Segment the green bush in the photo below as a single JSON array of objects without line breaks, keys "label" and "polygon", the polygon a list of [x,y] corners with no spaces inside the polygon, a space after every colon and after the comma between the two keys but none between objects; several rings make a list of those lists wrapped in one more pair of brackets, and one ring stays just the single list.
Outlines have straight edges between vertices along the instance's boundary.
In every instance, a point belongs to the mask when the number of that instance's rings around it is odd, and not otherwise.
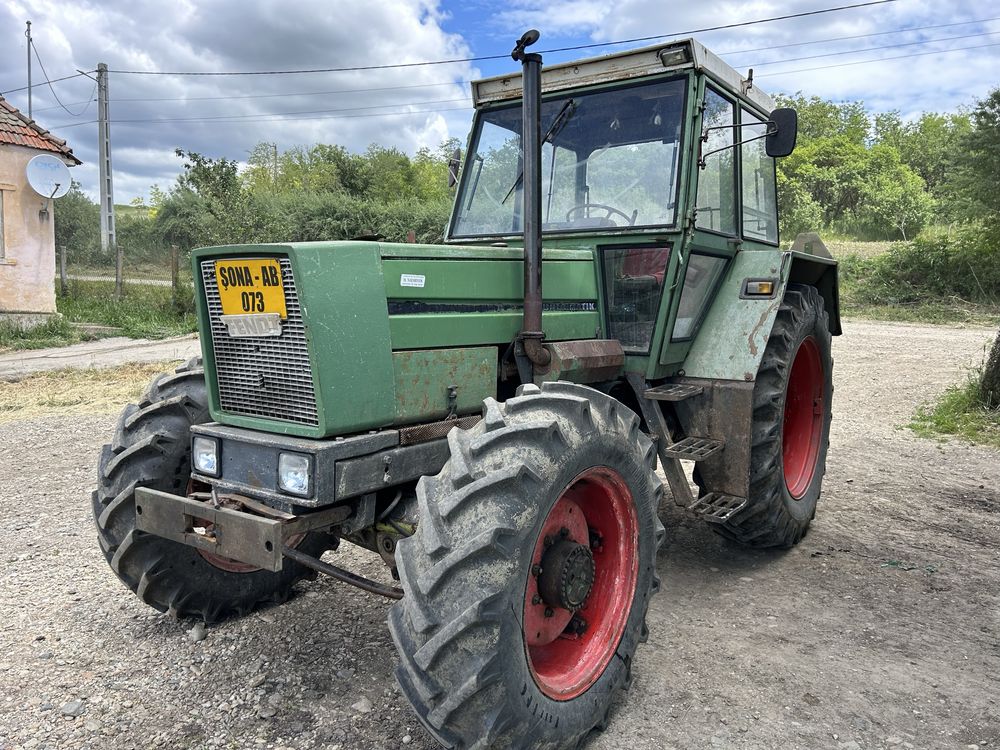
[{"label": "green bush", "polygon": [[854,301],[867,304],[908,304],[926,302],[932,299],[954,299],[994,306],[1000,305],[1000,239],[981,224],[964,226],[952,232],[936,231],[925,232],[911,242],[894,245],[886,254],[865,260],[854,257],[843,264],[841,270],[845,286],[853,287]]}]

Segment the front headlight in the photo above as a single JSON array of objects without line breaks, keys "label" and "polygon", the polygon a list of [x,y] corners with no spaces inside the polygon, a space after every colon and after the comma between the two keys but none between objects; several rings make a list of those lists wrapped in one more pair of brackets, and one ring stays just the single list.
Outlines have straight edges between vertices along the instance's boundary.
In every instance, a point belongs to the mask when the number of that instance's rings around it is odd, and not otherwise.
[{"label": "front headlight", "polygon": [[215,477],[219,476],[219,458],[218,443],[217,439],[201,436],[194,436],[192,444],[192,462],[197,472]]},{"label": "front headlight", "polygon": [[308,497],[311,493],[311,484],[312,464],[311,457],[307,455],[290,453],[280,453],[278,464],[278,485],[280,489],[288,493],[304,497]]}]

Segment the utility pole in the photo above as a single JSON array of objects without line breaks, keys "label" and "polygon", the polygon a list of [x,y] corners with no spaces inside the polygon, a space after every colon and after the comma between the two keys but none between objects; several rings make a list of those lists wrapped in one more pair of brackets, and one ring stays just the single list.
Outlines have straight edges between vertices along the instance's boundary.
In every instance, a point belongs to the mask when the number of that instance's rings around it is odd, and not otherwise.
[{"label": "utility pole", "polygon": [[115,236],[115,223],[112,170],[111,163],[108,90],[108,65],[99,62],[97,70],[98,98],[99,171],[101,210],[101,246],[103,251],[114,250],[116,245]]},{"label": "utility pole", "polygon": [[26,20],[26,30],[25,35],[27,39],[27,84],[28,106],[28,115],[30,121],[32,117],[32,63],[31,65],[32,53],[31,22]]}]

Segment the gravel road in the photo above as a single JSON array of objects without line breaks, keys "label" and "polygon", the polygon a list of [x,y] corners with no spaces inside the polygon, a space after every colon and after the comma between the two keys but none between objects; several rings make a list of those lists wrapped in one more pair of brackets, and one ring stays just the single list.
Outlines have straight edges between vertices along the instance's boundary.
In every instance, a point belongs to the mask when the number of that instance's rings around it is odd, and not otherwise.
[{"label": "gravel road", "polygon": [[[790,552],[750,553],[730,545],[672,506],[661,511],[669,534],[659,559],[664,586],[650,610],[651,639],[636,658],[634,686],[606,732],[590,743],[590,748],[941,748],[1000,747],[1000,455],[995,450],[917,439],[903,426],[917,405],[963,377],[963,368],[978,361],[991,331],[851,322],[835,345],[835,415],[827,479],[817,519],[805,540]],[[99,553],[88,505],[99,446],[109,438],[115,416],[41,418],[0,425],[0,514],[7,519],[0,579],[0,748],[434,748],[391,679],[395,654],[384,623],[388,604],[330,580],[307,582],[289,604],[199,632],[192,622],[176,622],[145,607],[116,581]],[[381,562],[353,550],[333,558],[370,576],[381,575]]]}]

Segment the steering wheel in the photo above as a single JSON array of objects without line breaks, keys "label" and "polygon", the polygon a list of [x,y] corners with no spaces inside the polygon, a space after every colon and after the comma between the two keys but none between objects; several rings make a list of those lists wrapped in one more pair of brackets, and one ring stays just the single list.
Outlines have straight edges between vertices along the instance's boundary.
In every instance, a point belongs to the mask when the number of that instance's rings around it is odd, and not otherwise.
[{"label": "steering wheel", "polygon": [[565,221],[572,221],[572,216],[582,211],[589,209],[598,209],[606,212],[605,216],[600,218],[610,220],[612,216],[616,214],[625,219],[627,225],[632,226],[636,217],[637,212],[630,216],[624,212],[618,209],[608,205],[596,203],[582,203],[571,208],[566,215]]}]

